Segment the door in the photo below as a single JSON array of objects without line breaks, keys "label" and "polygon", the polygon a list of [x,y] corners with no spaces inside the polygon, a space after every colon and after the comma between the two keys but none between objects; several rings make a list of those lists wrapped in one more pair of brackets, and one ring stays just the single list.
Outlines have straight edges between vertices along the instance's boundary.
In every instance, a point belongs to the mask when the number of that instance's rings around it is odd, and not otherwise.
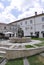
[{"label": "door", "polygon": [[44,34],[43,32],[43,36],[44,38]]},{"label": "door", "polygon": [[9,34],[10,36],[11,38],[11,34]]},{"label": "door", "polygon": [[36,37],[39,38],[39,32],[36,32]]}]

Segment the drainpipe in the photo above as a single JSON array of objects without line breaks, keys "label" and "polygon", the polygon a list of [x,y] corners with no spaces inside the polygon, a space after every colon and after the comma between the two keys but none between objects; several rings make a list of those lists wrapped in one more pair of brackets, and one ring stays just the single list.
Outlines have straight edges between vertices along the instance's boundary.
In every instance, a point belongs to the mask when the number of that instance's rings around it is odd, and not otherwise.
[{"label": "drainpipe", "polygon": [[34,17],[34,35],[36,31],[36,29],[35,19],[35,15]]},{"label": "drainpipe", "polygon": [[37,16],[37,12],[35,12],[34,21],[34,32],[36,32],[36,23],[35,16]]}]

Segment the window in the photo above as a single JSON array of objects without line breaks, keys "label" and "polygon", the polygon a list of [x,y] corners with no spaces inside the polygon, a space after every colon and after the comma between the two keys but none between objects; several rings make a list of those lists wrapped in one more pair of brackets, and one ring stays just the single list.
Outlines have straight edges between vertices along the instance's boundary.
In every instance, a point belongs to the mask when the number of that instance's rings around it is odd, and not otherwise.
[{"label": "window", "polygon": [[20,24],[22,25],[22,21]]},{"label": "window", "polygon": [[42,21],[44,21],[44,17],[42,17]]},{"label": "window", "polygon": [[27,26],[25,29],[27,30]]},{"label": "window", "polygon": [[33,29],[33,27],[30,28]]},{"label": "window", "polygon": [[28,28],[30,27],[25,27],[26,30],[30,29]]},{"label": "window", "polygon": [[42,25],[42,29],[44,29],[44,25]]},{"label": "window", "polygon": [[30,20],[30,23],[32,23],[32,20]]},{"label": "window", "polygon": [[3,28],[6,29],[6,27]]},{"label": "window", "polygon": [[25,21],[25,24],[27,24],[27,21]]},{"label": "window", "polygon": [[10,29],[11,31],[11,26]]}]

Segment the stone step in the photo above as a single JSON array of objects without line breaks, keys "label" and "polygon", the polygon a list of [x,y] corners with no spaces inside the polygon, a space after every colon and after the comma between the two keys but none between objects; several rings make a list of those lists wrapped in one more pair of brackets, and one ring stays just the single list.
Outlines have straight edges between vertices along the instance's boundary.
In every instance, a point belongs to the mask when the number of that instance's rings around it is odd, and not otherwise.
[{"label": "stone step", "polygon": [[0,57],[5,57],[6,53],[6,51],[0,51]]},{"label": "stone step", "polygon": [[9,48],[6,47],[0,47],[0,51],[5,51]]}]

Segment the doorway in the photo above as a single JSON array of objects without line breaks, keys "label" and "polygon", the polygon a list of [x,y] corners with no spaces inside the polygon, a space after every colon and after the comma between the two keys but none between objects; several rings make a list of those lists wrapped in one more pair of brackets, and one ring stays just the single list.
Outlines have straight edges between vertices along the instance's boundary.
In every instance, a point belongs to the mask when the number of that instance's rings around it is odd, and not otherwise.
[{"label": "doorway", "polygon": [[39,38],[39,32],[35,32],[37,38]]},{"label": "doorway", "polygon": [[8,35],[11,37],[11,34]]},{"label": "doorway", "polygon": [[30,33],[32,38],[33,35],[33,32]]},{"label": "doorway", "polygon": [[43,36],[44,38],[44,34],[43,32]]}]

